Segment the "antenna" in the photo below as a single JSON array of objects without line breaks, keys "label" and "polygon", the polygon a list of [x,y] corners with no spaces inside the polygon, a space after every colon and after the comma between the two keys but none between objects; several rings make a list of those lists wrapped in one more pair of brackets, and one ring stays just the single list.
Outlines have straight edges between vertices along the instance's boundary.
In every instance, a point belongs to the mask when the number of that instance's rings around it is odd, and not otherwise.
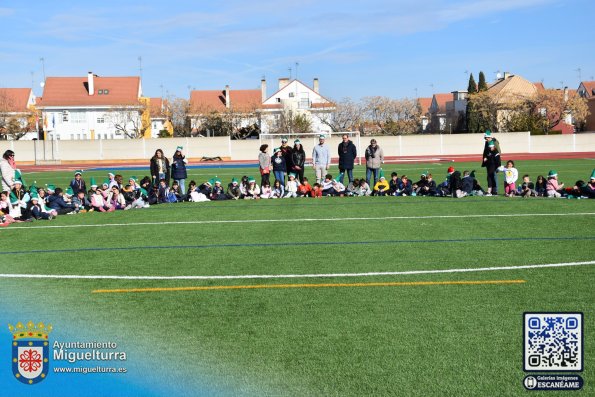
[{"label": "antenna", "polygon": [[31,77],[31,88],[33,91],[34,87],[34,71],[30,71]]},{"label": "antenna", "polygon": [[579,83],[582,82],[582,70],[580,67],[574,70],[577,72],[578,72]]},{"label": "antenna", "polygon": [[295,78],[297,81],[298,77],[298,72],[299,62],[296,61],[295,64]]},{"label": "antenna", "polygon": [[415,92],[415,98],[418,98],[418,88],[416,88],[418,87],[414,88]]},{"label": "antenna", "polygon": [[563,89],[564,85],[564,81],[560,81],[560,85]]},{"label": "antenna", "polygon": [[435,84],[431,83],[428,85],[430,86],[432,90],[432,94],[434,94],[434,85]]},{"label": "antenna", "polygon": [[290,67],[288,68],[289,74],[289,78],[291,81],[292,75],[292,68]]},{"label": "antenna", "polygon": [[140,56],[138,56],[139,68],[139,75],[142,81],[142,57]]},{"label": "antenna", "polygon": [[159,84],[161,85],[159,86],[161,90],[161,98],[163,99],[164,88],[163,84]]},{"label": "antenna", "polygon": [[40,60],[42,68],[42,73],[43,81],[45,82],[46,77],[45,72],[45,70],[44,57],[42,57],[38,60]]}]

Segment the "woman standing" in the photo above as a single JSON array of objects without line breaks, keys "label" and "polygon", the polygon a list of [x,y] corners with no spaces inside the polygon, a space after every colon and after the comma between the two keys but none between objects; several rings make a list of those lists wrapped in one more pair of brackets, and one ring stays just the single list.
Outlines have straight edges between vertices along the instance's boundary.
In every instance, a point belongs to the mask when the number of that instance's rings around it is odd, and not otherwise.
[{"label": "woman standing", "polygon": [[280,148],[276,148],[274,151],[274,155],[272,159],[273,170],[276,181],[277,179],[284,187],[285,181],[285,175],[287,171],[286,165],[286,161]]},{"label": "woman standing", "polygon": [[2,191],[11,191],[14,186],[15,175],[16,169],[16,165],[14,159],[15,155],[12,150],[6,150],[0,163],[0,172],[2,176]]},{"label": "woman standing", "polygon": [[267,153],[268,147],[267,143],[260,146],[260,152],[258,158],[261,177],[261,186],[264,186],[266,184],[270,184],[270,179],[271,159]]},{"label": "woman standing", "polygon": [[300,183],[303,183],[304,174],[305,152],[302,145],[300,140],[296,139],[294,142],[294,146],[291,153],[291,170],[297,177]]},{"label": "woman standing", "polygon": [[150,159],[150,169],[152,180],[153,186],[158,186],[161,179],[164,179],[167,185],[169,186],[170,174],[170,166],[169,161],[164,155],[162,149],[157,149],[154,156]]},{"label": "woman standing", "polygon": [[367,147],[365,152],[366,164],[366,181],[370,186],[370,179],[373,173],[374,178],[373,183],[371,186],[375,186],[378,180],[379,172],[381,165],[384,161],[384,154],[382,149],[377,144],[376,139],[372,139],[369,146]]},{"label": "woman standing", "polygon": [[173,182],[178,182],[180,190],[181,195],[184,195],[186,193],[185,188],[185,180],[187,177],[187,172],[186,167],[187,161],[182,151],[183,147],[178,145],[172,159],[171,172],[171,178],[175,181]]},{"label": "woman standing", "polygon": [[486,196],[493,196],[497,195],[496,173],[498,169],[501,165],[500,153],[496,150],[495,142],[491,141],[488,143],[489,151],[484,159],[482,166],[486,167],[488,188]]}]

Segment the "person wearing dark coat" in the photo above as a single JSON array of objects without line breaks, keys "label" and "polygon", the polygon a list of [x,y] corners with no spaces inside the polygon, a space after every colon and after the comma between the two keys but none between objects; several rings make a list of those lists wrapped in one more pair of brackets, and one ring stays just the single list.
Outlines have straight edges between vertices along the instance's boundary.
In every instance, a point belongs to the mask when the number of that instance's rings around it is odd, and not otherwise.
[{"label": "person wearing dark coat", "polygon": [[[286,174],[290,169],[291,171],[292,161],[292,147],[288,145],[288,139],[285,137],[283,137],[281,146],[278,148],[281,150],[282,156],[285,160],[286,168]],[[284,180],[280,181],[284,184]]]},{"label": "person wearing dark coat", "polygon": [[[501,151],[500,146],[498,141],[492,134],[490,130],[486,130],[484,137],[485,142],[484,147],[482,158],[483,159],[482,163],[482,167],[486,167],[486,162],[488,158],[488,155],[491,151],[490,145],[494,146],[497,153],[501,155]],[[494,171],[492,176],[494,184],[494,194],[497,194],[498,188],[498,183],[497,178],[496,171]],[[490,178],[490,175],[487,176]]]},{"label": "person wearing dark coat", "polygon": [[178,146],[173,156],[171,166],[171,179],[172,179],[179,184],[180,192],[182,196],[186,193],[185,184],[185,180],[187,177],[187,172],[186,167],[187,161],[182,151],[184,147]]},{"label": "person wearing dark coat", "polygon": [[290,164],[291,170],[296,176],[300,183],[303,183],[304,173],[304,167],[306,155],[300,140],[296,139],[294,142],[294,146],[291,153],[291,162],[286,164],[286,166]]},{"label": "person wearing dark coat", "polygon": [[88,192],[87,191],[86,184],[84,180],[82,178],[82,171],[78,170],[77,170],[74,175],[74,179],[70,182],[70,186],[75,194],[76,194],[80,191]]},{"label": "person wearing dark coat", "polygon": [[344,176],[345,172],[347,172],[349,183],[353,182],[353,174],[354,162],[357,157],[357,151],[356,147],[346,134],[342,136],[342,142],[338,145],[339,167],[339,182],[343,183]]},{"label": "person wearing dark coat", "polygon": [[150,161],[150,170],[151,174],[152,182],[154,186],[158,186],[161,179],[165,180],[167,186],[169,186],[170,178],[170,164],[168,159],[164,155],[162,149],[157,149],[154,155]]},{"label": "person wearing dark coat", "polygon": [[493,142],[489,142],[490,151],[487,155],[482,165],[482,166],[486,167],[488,188],[486,196],[497,195],[497,190],[496,173],[501,164],[500,154],[497,150]]},{"label": "person wearing dark coat", "polygon": [[67,203],[63,198],[63,192],[61,188],[56,188],[54,194],[48,198],[48,207],[55,210],[59,215],[63,215],[74,211],[75,207],[71,203]]}]

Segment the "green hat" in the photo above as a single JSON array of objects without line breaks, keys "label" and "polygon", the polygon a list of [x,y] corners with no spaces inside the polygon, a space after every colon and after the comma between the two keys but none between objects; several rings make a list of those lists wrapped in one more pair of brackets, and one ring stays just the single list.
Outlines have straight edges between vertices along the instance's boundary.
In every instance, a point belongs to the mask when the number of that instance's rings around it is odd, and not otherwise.
[{"label": "green hat", "polygon": [[217,183],[221,184],[221,179],[217,177],[216,178],[215,176],[214,181],[216,185]]},{"label": "green hat", "polygon": [[288,177],[292,177],[295,178],[296,176],[296,174],[292,172],[293,173],[289,173]]},{"label": "green hat", "polygon": [[136,183],[138,182],[138,180],[136,176],[131,176],[129,179],[129,181],[132,180]]},{"label": "green hat", "polygon": [[77,170],[74,172],[74,176],[78,175],[82,175],[83,171],[81,170]]},{"label": "green hat", "polygon": [[281,148],[277,147],[278,148],[274,148],[274,154],[278,153],[276,152],[281,152]]},{"label": "green hat", "polygon": [[104,179],[103,182],[102,186],[103,185],[108,185],[109,187],[110,180],[108,179]]},{"label": "green hat", "polygon": [[299,139],[295,139],[294,142],[294,144],[301,144],[301,141]]},{"label": "green hat", "polygon": [[249,183],[256,182],[255,178],[251,176],[249,178],[248,176],[248,181]]},{"label": "green hat", "polygon": [[594,168],[590,177],[590,179],[595,179],[595,170]]},{"label": "green hat", "polygon": [[176,149],[176,151],[182,151],[183,150],[183,146],[177,146]]},{"label": "green hat", "polygon": [[55,191],[56,187],[54,184],[46,184],[46,187],[48,191],[53,191],[51,192]]},{"label": "green hat", "polygon": [[427,169],[425,172],[424,170],[421,174],[421,176],[425,176],[427,177],[429,173],[429,172]]},{"label": "green hat", "polygon": [[234,183],[237,184],[238,182],[238,180],[234,177],[233,179],[232,177],[231,183],[234,184]]},{"label": "green hat", "polygon": [[112,172],[108,172],[108,176],[111,177],[115,177],[115,174]]},{"label": "green hat", "polygon": [[281,139],[282,142],[287,142],[288,140],[288,138],[286,137],[282,137],[282,141]]},{"label": "green hat", "polygon": [[491,133],[492,134],[490,130],[489,129],[485,131],[484,138],[487,137],[491,137]]},{"label": "green hat", "polygon": [[24,186],[26,186],[24,181],[22,177],[22,175],[19,169],[18,169],[16,170],[15,171],[15,175],[14,180],[15,178],[15,183],[19,183]]},{"label": "green hat", "polygon": [[94,177],[91,177],[90,179],[90,183],[91,187],[97,187],[97,185],[96,181]]},{"label": "green hat", "polygon": [[488,144],[488,147],[493,147],[495,146],[495,142],[494,141],[490,141]]},{"label": "green hat", "polygon": [[141,193],[142,194],[146,196],[148,196],[148,192],[143,188],[142,187],[139,189]]},{"label": "green hat", "polygon": [[39,200],[39,195],[35,192],[36,193],[31,193],[30,195],[30,199],[33,200]]},{"label": "green hat", "polygon": [[31,195],[36,194],[38,194],[38,190],[36,186],[34,185],[32,185],[29,190]]},{"label": "green hat", "polygon": [[69,186],[66,190],[65,192],[66,194],[71,196],[74,195],[74,191],[73,191],[72,187]]},{"label": "green hat", "polygon": [[379,172],[379,179],[385,179],[384,172],[382,168],[381,168]]},{"label": "green hat", "polygon": [[558,175],[556,170],[550,170],[548,173],[548,177],[554,177]]},{"label": "green hat", "polygon": [[323,134],[321,134],[320,136],[319,134],[319,139],[324,139],[327,137]]},{"label": "green hat", "polygon": [[214,178],[212,178],[206,182],[205,183],[210,186],[214,185]]}]

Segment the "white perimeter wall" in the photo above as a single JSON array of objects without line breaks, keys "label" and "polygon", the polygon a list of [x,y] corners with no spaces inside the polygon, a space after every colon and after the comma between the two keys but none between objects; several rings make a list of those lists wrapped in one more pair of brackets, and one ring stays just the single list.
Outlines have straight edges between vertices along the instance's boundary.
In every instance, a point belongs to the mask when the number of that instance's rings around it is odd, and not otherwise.
[{"label": "white perimeter wall", "polygon": [[[105,140],[45,141],[45,158],[43,141],[37,141],[37,151],[34,150],[35,141],[0,141],[0,154],[9,149],[15,151],[17,161],[34,161],[37,154],[37,160],[85,161],[118,160],[138,160],[152,157],[156,149],[162,149],[167,157],[171,157],[178,145],[183,146],[187,157],[194,158],[222,156],[236,160],[256,160],[261,140],[231,140],[227,137],[211,137],[209,138],[173,138],[126,140]],[[483,134],[464,134],[446,135],[433,135],[381,136],[374,137],[383,149],[385,156],[415,156],[478,155],[482,152],[484,143]],[[594,152],[595,152],[595,133],[564,135],[532,136],[525,132],[495,134],[504,153]],[[311,156],[313,146],[317,144],[318,139],[309,137],[302,140],[307,156]],[[333,157],[337,157],[337,149],[341,136],[334,136],[327,140]],[[372,137],[362,137],[358,150],[358,155],[363,155],[363,151]],[[269,144],[269,150],[280,145],[280,141],[266,139],[261,142]]]}]

